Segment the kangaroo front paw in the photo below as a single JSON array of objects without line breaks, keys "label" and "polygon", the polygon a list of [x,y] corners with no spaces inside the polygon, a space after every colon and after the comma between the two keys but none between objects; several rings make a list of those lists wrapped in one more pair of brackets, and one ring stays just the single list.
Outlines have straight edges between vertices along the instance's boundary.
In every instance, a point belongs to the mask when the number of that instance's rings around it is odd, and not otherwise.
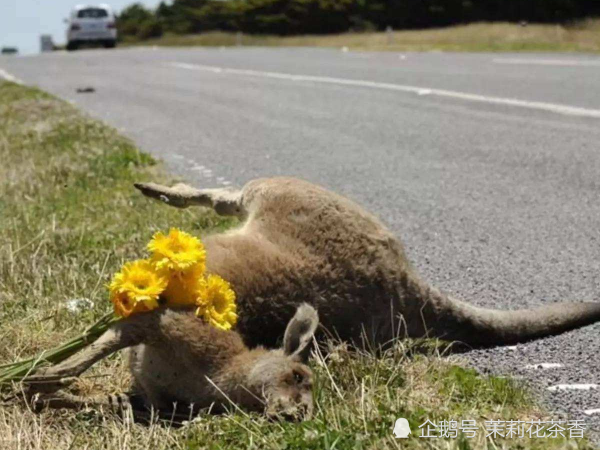
[{"label": "kangaroo front paw", "polygon": [[48,394],[56,392],[70,385],[77,380],[77,377],[62,377],[50,374],[46,375],[42,373],[26,378],[23,382],[26,386],[26,391],[29,396],[32,396],[36,394]]}]

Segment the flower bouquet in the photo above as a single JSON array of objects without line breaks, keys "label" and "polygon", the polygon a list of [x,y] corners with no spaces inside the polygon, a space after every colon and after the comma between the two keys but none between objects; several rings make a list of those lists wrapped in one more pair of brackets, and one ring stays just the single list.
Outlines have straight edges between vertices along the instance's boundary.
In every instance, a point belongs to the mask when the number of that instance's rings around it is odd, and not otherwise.
[{"label": "flower bouquet", "polygon": [[114,311],[104,316],[81,335],[52,350],[45,351],[35,357],[6,365],[0,366],[0,385],[23,381],[41,366],[57,364],[89,345],[101,335],[114,323],[135,314],[151,311],[161,306],[184,307],[195,308],[196,315],[209,324],[224,330],[230,330],[237,321],[235,294],[227,281],[214,274],[206,274],[206,253],[203,245],[199,239],[177,229],[171,229],[168,234],[157,232],[147,246],[152,255],[148,258],[125,263],[120,271],[114,275],[108,288]]}]

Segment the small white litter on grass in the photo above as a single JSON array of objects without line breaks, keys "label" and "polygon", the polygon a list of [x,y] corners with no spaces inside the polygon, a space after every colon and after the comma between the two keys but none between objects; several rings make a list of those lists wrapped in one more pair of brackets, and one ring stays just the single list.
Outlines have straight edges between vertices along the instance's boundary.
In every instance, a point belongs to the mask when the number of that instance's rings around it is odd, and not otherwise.
[{"label": "small white litter on grass", "polygon": [[598,409],[593,409],[585,410],[584,413],[585,414],[589,416],[596,415],[596,414],[600,414],[600,408],[596,408]]},{"label": "small white litter on grass", "polygon": [[78,313],[93,308],[94,305],[92,301],[86,298],[78,298],[74,299],[66,300],[65,305],[66,309],[74,313]]}]

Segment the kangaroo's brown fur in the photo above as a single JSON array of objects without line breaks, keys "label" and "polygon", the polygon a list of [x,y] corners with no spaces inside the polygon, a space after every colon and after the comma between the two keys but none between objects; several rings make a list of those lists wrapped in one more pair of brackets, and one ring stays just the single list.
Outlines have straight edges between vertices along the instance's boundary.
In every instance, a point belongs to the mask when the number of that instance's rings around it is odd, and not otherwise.
[{"label": "kangaroo's brown fur", "polygon": [[409,263],[402,245],[380,221],[350,200],[305,181],[291,178],[273,178],[250,181],[241,191],[222,189],[198,190],[185,185],[178,185],[171,188],[150,183],[136,185],[144,194],[180,208],[196,205],[212,207],[220,214],[237,216],[244,222],[238,229],[205,238],[208,270],[230,281],[237,294],[240,320],[238,330],[248,344],[275,345],[297,304],[305,301],[317,307],[323,327],[346,341],[356,342],[365,338],[377,344],[387,343],[398,335],[433,336],[474,345],[507,344],[561,332],[600,320],[600,303],[580,303],[558,304],[535,310],[499,311],[478,308],[452,298],[423,282]]},{"label": "kangaroo's brown fur", "polygon": [[78,407],[83,405],[110,406],[111,398],[84,398],[57,391],[67,385],[96,362],[123,348],[132,347],[130,354],[130,368],[135,381],[135,390],[146,406],[165,412],[174,411],[174,404],[186,408],[210,408],[218,411],[232,405],[251,411],[264,411],[268,416],[290,418],[304,418],[312,413],[312,372],[305,364],[310,343],[318,324],[317,312],[310,305],[301,305],[286,327],[283,349],[270,350],[260,347],[250,350],[235,331],[223,331],[205,323],[190,311],[163,309],[135,315],[116,323],[94,343],[65,361],[27,379],[32,392],[43,393],[38,401],[57,407]]},{"label": "kangaroo's brown fur", "polygon": [[[204,238],[208,271],[220,275],[231,283],[236,293],[240,320],[236,332],[222,332],[202,323],[189,312],[165,310],[137,315],[116,324],[96,342],[64,362],[37,376],[37,390],[54,392],[80,374],[95,362],[122,348],[133,347],[130,359],[132,373],[147,405],[165,409],[173,403],[224,406],[230,400],[250,410],[266,408],[266,412],[292,415],[299,410],[310,410],[310,370],[299,361],[317,326],[316,312],[306,304],[288,324],[298,304],[306,301],[317,308],[324,328],[344,340],[357,343],[364,339],[376,344],[386,344],[402,333],[412,337],[433,336],[478,345],[506,344],[561,332],[600,320],[600,303],[557,304],[537,310],[497,311],[474,307],[446,295],[424,283],[408,262],[402,244],[373,216],[348,199],[304,181],[288,178],[253,180],[240,191],[221,189],[198,190],[184,185],[169,187],[152,184],[135,185],[146,195],[180,208],[196,205],[212,207],[220,214],[237,216],[244,222],[238,229]],[[248,349],[246,345],[274,346],[284,334],[283,350]],[[82,399],[64,395],[55,399],[60,406],[81,403]]]}]

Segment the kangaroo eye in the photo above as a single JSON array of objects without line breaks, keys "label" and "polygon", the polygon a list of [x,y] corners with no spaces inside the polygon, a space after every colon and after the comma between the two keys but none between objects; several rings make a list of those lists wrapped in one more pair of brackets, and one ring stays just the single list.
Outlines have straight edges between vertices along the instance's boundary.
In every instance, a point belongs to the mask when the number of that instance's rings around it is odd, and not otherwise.
[{"label": "kangaroo eye", "polygon": [[297,372],[294,372],[294,381],[298,384],[302,383],[304,379],[304,377],[301,373]]}]

